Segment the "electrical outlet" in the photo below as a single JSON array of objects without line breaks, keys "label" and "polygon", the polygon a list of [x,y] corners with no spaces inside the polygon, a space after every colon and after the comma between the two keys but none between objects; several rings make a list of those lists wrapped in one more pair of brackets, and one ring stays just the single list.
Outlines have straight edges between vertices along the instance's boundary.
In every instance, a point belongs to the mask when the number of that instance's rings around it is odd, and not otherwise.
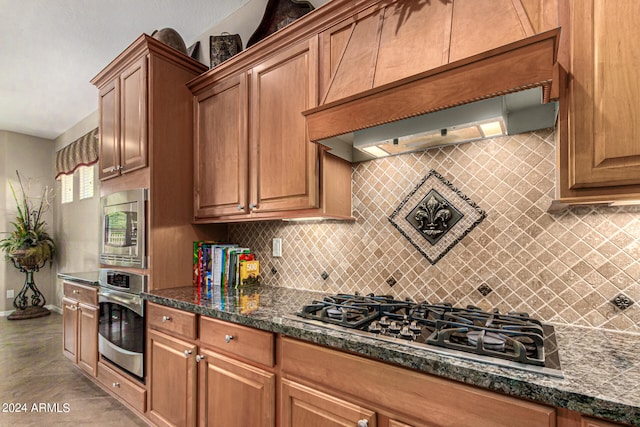
[{"label": "electrical outlet", "polygon": [[7,290],[6,293],[7,296],[5,297],[8,299],[14,298],[14,290]]},{"label": "electrical outlet", "polygon": [[275,257],[282,257],[282,239],[280,238],[273,238],[272,243],[272,256]]}]

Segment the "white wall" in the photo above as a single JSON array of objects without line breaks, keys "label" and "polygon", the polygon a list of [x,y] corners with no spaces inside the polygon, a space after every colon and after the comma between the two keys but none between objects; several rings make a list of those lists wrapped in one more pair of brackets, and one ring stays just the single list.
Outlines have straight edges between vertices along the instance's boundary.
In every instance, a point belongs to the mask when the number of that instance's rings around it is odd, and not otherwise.
[{"label": "white wall", "polygon": [[[53,159],[54,155],[54,141],[5,131],[0,131],[0,186],[0,232],[11,231],[10,222],[14,221],[17,214],[16,205],[9,186],[9,181],[16,189],[18,186],[16,170],[20,172],[24,184],[31,178],[31,185],[30,196],[35,197],[41,196],[45,186],[52,187],[54,183]],[[14,294],[18,294],[24,282],[24,274],[20,272],[9,263],[2,261],[0,265],[0,314],[6,315],[13,311],[13,299],[6,299],[7,290],[14,290]],[[48,306],[54,302],[55,268],[46,267],[34,275],[35,283],[45,298]],[[56,242],[59,240],[53,223],[53,208],[45,214],[45,220],[49,227],[49,231]]]},{"label": "white wall", "polygon": [[[99,267],[98,259],[99,251],[99,193],[100,193],[97,167],[94,167],[94,197],[86,199],[79,200],[79,180],[78,173],[74,173],[74,193],[73,202],[65,204],[60,204],[60,198],[56,198],[54,213],[54,225],[57,237],[59,251],[55,268],[57,272],[63,272],[67,273],[97,271]],[[58,151],[97,127],[99,118],[97,110],[60,136],[55,141],[55,149]],[[55,294],[52,303],[61,308],[62,293],[62,280],[56,278]],[[61,191],[61,183],[56,180],[55,187],[57,194]]]}]

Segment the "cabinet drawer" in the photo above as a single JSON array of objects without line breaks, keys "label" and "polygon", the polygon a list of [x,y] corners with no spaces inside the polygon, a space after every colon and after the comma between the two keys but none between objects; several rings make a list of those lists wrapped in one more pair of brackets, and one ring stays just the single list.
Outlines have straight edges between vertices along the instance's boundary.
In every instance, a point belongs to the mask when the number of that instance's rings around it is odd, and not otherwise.
[{"label": "cabinet drawer", "polygon": [[196,314],[156,304],[152,303],[147,303],[147,323],[150,328],[161,330],[190,339],[196,339],[197,335],[196,330]]},{"label": "cabinet drawer", "polygon": [[74,283],[67,282],[63,282],[63,288],[64,296],[89,305],[97,306],[98,304],[97,294],[98,290],[96,287],[87,286]]},{"label": "cabinet drawer", "polygon": [[516,419],[518,427],[555,427],[556,415],[554,408],[489,391],[448,380],[371,360],[319,346],[283,337],[281,344],[283,377],[310,384],[319,389],[324,388],[355,401],[365,400],[368,406],[403,415],[409,423],[413,418],[426,424],[444,427],[471,426],[478,427],[512,427]]},{"label": "cabinet drawer", "polygon": [[133,382],[115,371],[103,363],[99,361],[97,372],[97,380],[101,383],[113,393],[121,398],[132,407],[142,413],[144,413],[146,409],[146,390],[141,386]]},{"label": "cabinet drawer", "polygon": [[223,351],[269,367],[274,366],[274,337],[272,333],[201,316],[200,321],[200,341],[202,345]]}]

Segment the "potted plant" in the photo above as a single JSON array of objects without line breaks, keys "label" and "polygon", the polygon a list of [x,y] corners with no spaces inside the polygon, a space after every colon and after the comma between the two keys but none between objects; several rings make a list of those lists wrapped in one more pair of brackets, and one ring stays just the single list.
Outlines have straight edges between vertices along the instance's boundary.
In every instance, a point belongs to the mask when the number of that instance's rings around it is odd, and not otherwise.
[{"label": "potted plant", "polygon": [[[4,253],[5,261],[11,261],[16,268],[25,273],[25,283],[20,293],[15,298],[12,305],[20,311],[9,316],[9,319],[38,317],[49,313],[44,306],[46,301],[35,285],[33,278],[33,273],[43,267],[47,262],[51,265],[56,252],[56,244],[47,230],[44,214],[49,209],[52,190],[46,186],[38,202],[34,202],[29,195],[31,184],[29,180],[25,189],[22,179],[18,171],[16,172],[20,189],[19,195],[13,185],[9,183],[17,209],[17,215],[14,221],[10,223],[13,227],[12,231],[6,232],[8,236],[0,241],[0,248]],[[28,307],[27,300],[27,292],[30,288],[32,292],[32,307]]]}]

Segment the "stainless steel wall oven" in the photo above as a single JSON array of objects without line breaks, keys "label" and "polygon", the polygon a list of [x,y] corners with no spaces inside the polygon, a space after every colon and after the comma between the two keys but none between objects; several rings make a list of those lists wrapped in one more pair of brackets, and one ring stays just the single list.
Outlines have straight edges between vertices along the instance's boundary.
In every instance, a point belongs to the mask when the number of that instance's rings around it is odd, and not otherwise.
[{"label": "stainless steel wall oven", "polygon": [[144,376],[145,330],[144,302],[139,294],[147,291],[147,276],[139,274],[108,269],[101,269],[99,274],[100,288],[98,293],[99,311],[99,322],[98,349],[102,357],[142,380]]}]

